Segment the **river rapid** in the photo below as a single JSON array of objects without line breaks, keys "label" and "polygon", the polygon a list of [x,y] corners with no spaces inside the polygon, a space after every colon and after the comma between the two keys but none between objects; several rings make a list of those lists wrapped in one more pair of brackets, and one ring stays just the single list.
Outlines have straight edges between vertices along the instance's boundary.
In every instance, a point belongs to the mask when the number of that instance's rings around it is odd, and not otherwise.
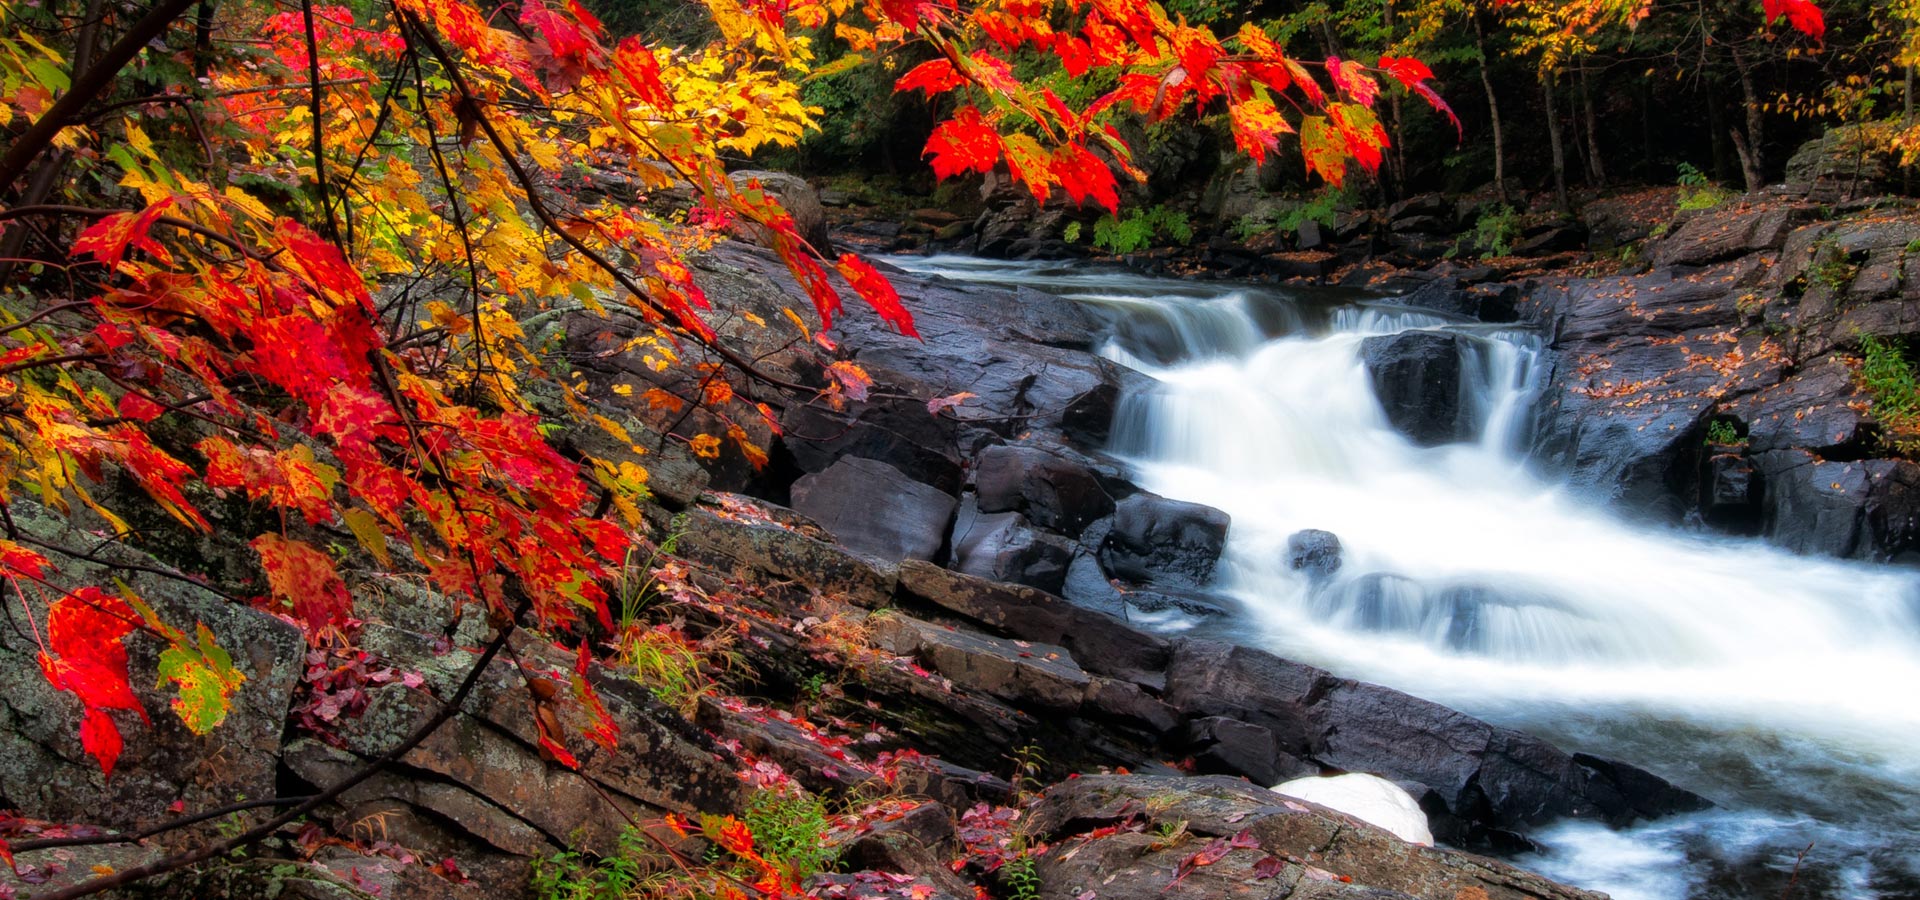
[{"label": "river rapid", "polygon": [[[1110,448],[1150,491],[1223,509],[1233,522],[1213,588],[1239,612],[1217,619],[1158,618],[1155,627],[1230,639],[1412,693],[1580,750],[1627,760],[1712,799],[1719,808],[1620,830],[1569,822],[1533,834],[1541,849],[1513,860],[1546,875],[1628,900],[1738,898],[1920,898],[1920,572],[1787,554],[1762,542],[1630,522],[1530,464],[1528,450],[1550,358],[1539,335],[1521,328],[1461,322],[1343,292],[1180,281],[1088,267],[935,257],[893,260],[913,272],[1051,290],[1089,305],[1109,326],[1101,353],[1156,378],[1155,390],[1123,399]],[[1389,428],[1359,354],[1363,339],[1413,329],[1449,330],[1471,338],[1462,397],[1476,424],[1473,440],[1425,449]],[[1309,527],[1338,535],[1345,561],[1333,579],[1316,586],[1286,566],[1287,537]]]}]

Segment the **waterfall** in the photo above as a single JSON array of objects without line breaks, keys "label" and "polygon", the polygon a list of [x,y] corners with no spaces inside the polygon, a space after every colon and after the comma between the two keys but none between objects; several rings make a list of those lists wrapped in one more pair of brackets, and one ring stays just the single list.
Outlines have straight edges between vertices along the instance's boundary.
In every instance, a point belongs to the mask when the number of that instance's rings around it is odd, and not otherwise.
[{"label": "waterfall", "polygon": [[[1630,524],[1528,468],[1526,427],[1545,378],[1541,337],[1386,304],[1336,303],[1080,269],[969,268],[966,278],[1015,281],[1081,297],[1114,318],[1106,355],[1156,377],[1156,389],[1122,399],[1109,451],[1129,463],[1144,488],[1228,511],[1233,523],[1214,588],[1244,610],[1213,633],[1413,693],[1580,748],[1642,764],[1716,800],[1722,809],[1617,832],[1575,823],[1542,832],[1546,852],[1522,861],[1548,874],[1630,898],[1746,897],[1762,883],[1777,897],[1802,848],[1813,843],[1799,877],[1801,897],[1920,897],[1920,579],[1907,570],[1792,555],[1758,542]],[[1391,429],[1360,355],[1365,337],[1428,329],[1465,336],[1460,399],[1477,431],[1472,440],[1423,449]],[[1318,584],[1286,567],[1286,538],[1309,527],[1339,535],[1345,564]],[[1295,314],[1257,319],[1249,310],[1281,301]]]}]

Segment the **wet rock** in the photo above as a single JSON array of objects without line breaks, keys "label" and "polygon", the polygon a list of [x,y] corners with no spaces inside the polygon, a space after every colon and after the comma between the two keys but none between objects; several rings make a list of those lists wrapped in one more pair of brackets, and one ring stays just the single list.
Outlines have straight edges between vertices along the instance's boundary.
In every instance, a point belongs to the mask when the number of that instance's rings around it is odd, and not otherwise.
[{"label": "wet rock", "polygon": [[1112,525],[1101,548],[1101,561],[1110,574],[1136,582],[1200,588],[1210,581],[1225,542],[1231,519],[1226,513],[1203,505],[1165,498],[1146,491],[1125,498],[1117,504]]},{"label": "wet rock", "polygon": [[1754,252],[1781,249],[1790,231],[1813,217],[1813,207],[1789,199],[1764,195],[1754,195],[1694,215],[1672,233],[1649,246],[1648,257],[1656,266],[1701,265],[1728,260]]},{"label": "wet rock", "polygon": [[1114,512],[1114,502],[1101,485],[1099,478],[1088,468],[1041,447],[1030,445],[1000,445],[987,448],[976,457],[974,476],[978,507],[982,513],[1018,512],[1038,526],[1076,538],[1091,523]]},{"label": "wet rock", "polygon": [[792,486],[792,507],[832,532],[841,543],[884,562],[893,563],[905,559],[932,560],[941,552],[957,503],[952,496],[932,486],[914,481],[886,463],[848,456],[819,473],[803,476]]},{"label": "wet rock", "polygon": [[1765,533],[1791,550],[1885,561],[1908,558],[1920,548],[1920,465],[1906,460],[1878,459],[1851,461],[1826,460],[1804,450],[1783,450],[1754,454],[1754,464],[1764,478],[1767,487],[1762,504]]},{"label": "wet rock", "polygon": [[1427,331],[1410,331],[1364,339],[1360,353],[1389,424],[1419,445],[1430,446],[1466,440],[1472,432],[1468,408],[1462,402],[1462,363],[1466,339],[1456,334]]},{"label": "wet rock", "polygon": [[1060,592],[1075,553],[1074,544],[1065,537],[1036,529],[1021,514],[1011,512],[983,514],[972,511],[970,499],[956,518],[952,538],[954,571],[990,579],[1030,586],[1052,593]]},{"label": "wet rock", "polygon": [[1231,718],[1215,716],[1192,720],[1188,726],[1186,749],[1201,772],[1243,776],[1257,783],[1267,784],[1318,772],[1316,767],[1281,750],[1278,741],[1268,729]]},{"label": "wet rock", "polygon": [[[1033,836],[1053,843],[1085,834],[1073,852],[1042,855],[1038,869],[1043,900],[1070,900],[1091,891],[1104,900],[1264,900],[1268,898],[1434,898],[1438,900],[1598,900],[1602,896],[1567,887],[1490,859],[1409,843],[1384,830],[1312,803],[1283,798],[1264,788],[1226,777],[1087,776],[1049,788],[1024,821]],[[1255,847],[1228,848],[1211,866],[1182,868],[1182,863],[1211,841],[1243,834]],[[1180,823],[1196,840],[1172,845],[1157,835],[1161,825]],[[1145,826],[1095,834],[1104,826],[1130,820]]]},{"label": "wet rock", "polygon": [[1289,569],[1302,572],[1316,583],[1325,580],[1339,570],[1342,564],[1342,548],[1338,537],[1331,532],[1309,529],[1294,533],[1287,541],[1287,561]]},{"label": "wet rock", "polygon": [[899,592],[902,599],[931,605],[965,618],[1000,635],[1065,646],[1091,672],[1122,678],[1151,678],[1165,666],[1171,651],[1165,639],[1132,629],[1112,617],[1074,605],[1043,591],[950,571],[926,563],[906,562],[900,567]]}]

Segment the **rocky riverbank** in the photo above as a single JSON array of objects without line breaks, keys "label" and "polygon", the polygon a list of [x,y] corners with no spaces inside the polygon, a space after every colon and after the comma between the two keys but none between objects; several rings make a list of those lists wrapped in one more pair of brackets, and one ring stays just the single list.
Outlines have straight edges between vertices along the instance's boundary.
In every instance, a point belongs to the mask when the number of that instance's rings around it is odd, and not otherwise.
[{"label": "rocky riverbank", "polygon": [[[1155,604],[1205,606],[1205,585],[1231,523],[1218,511],[1145,493],[1099,453],[1118,398],[1144,378],[1086,352],[1101,323],[1065,299],[897,276],[926,341],[903,339],[864,312],[848,313],[830,350],[768,345],[755,352],[769,377],[831,387],[831,361],[855,361],[872,381],[863,398],[768,393],[767,466],[701,461],[661,434],[670,417],[642,400],[661,376],[600,318],[552,316],[537,323],[607,398],[633,397],[626,409],[607,408],[646,451],[661,549],[640,592],[688,635],[731,648],[703,695],[675,708],[627,675],[596,663],[586,669],[621,731],[615,750],[588,749],[573,772],[543,756],[520,679],[565,681],[575,662],[521,636],[487,670],[457,716],[401,759],[262,846],[260,854],[143,886],[148,896],[511,897],[526,881],[529,862],[570,848],[617,853],[629,819],[744,811],[753,779],[778,777],[856,809],[883,793],[899,818],[854,816],[832,832],[839,873],[819,883],[828,896],[1013,894],[987,845],[1018,843],[1033,860],[1041,897],[1297,889],[1304,896],[1581,897],[1499,863],[1450,850],[1414,848],[1351,818],[1260,789],[1285,778],[1345,770],[1381,774],[1411,791],[1445,843],[1494,849],[1524,848],[1527,830],[1565,816],[1619,823],[1702,807],[1705,801],[1634,767],[1554,746],[1400,693],[1226,643],[1157,638],[1108,614]],[[96,845],[98,829],[150,829],[187,810],[254,801],[303,795],[378,757],[448,698],[495,626],[371,568],[353,573],[362,635],[354,652],[303,651],[285,625],[185,583],[154,576],[139,588],[177,615],[205,620],[248,677],[234,716],[212,739],[138,727],[110,782],[99,776],[19,633],[1,634],[0,804],[26,817],[8,825],[23,873],[0,882],[20,896],[195,845],[194,830],[168,831],[142,843]],[[726,245],[701,264],[722,306],[771,319],[800,295],[765,253]],[[51,534],[67,526],[19,501],[15,519]],[[166,571],[171,562],[128,551],[120,571]],[[563,448],[605,440],[598,431],[554,435]],[[1022,823],[981,844],[981,819]],[[720,324],[753,341],[752,326],[732,318]],[[1108,888],[1123,858],[1137,875]],[[155,650],[134,637],[136,659]]]}]

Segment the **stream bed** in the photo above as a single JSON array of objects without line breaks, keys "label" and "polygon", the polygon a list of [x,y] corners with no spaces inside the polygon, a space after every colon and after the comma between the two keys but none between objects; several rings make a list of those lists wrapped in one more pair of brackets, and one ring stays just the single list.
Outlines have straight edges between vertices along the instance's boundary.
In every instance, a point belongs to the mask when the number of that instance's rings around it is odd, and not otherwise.
[{"label": "stream bed", "polygon": [[[1618,830],[1569,822],[1531,834],[1542,848],[1513,862],[1623,900],[1734,898],[1920,898],[1920,572],[1796,555],[1750,540],[1630,522],[1529,464],[1535,405],[1550,373],[1551,354],[1540,336],[1523,328],[1456,321],[1349,292],[1186,281],[1080,266],[935,257],[892,260],[917,273],[1051,290],[1089,305],[1109,326],[1101,353],[1156,378],[1155,390],[1123,399],[1108,452],[1132,465],[1140,485],[1165,496],[1212,505],[1233,516],[1214,588],[1238,613],[1204,620],[1162,613],[1154,628],[1229,639],[1411,693],[1579,749],[1632,762],[1712,799],[1719,808]],[[1461,400],[1475,425],[1471,440],[1423,449],[1390,428],[1360,354],[1364,338],[1415,329],[1448,330],[1469,338]],[[1344,557],[1336,575],[1316,585],[1286,565],[1287,537],[1306,528],[1334,532]]]}]

